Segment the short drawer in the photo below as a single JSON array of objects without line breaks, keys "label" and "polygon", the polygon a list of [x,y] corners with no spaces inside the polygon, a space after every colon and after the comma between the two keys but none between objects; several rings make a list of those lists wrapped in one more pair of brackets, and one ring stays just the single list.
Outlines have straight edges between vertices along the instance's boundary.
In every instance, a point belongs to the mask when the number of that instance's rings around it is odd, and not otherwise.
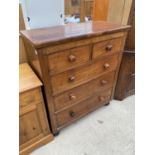
[{"label": "short drawer", "polygon": [[123,38],[118,38],[116,39],[108,40],[100,42],[97,43],[93,45],[93,59],[103,57],[101,56],[105,56],[113,53],[120,52],[121,48],[121,43],[122,45]]},{"label": "short drawer", "polygon": [[64,108],[71,106],[74,104],[75,104],[88,98],[93,95],[93,94],[99,90],[103,90],[103,91],[108,88],[112,87],[114,79],[115,73],[116,72],[111,72],[109,73],[89,82],[85,84],[70,90],[66,92],[54,97],[55,111],[59,111]]},{"label": "short drawer", "polygon": [[72,70],[64,72],[65,73],[58,74],[54,76],[51,77],[51,83],[53,91],[53,95],[55,95],[61,92],[68,90],[85,83],[102,75],[110,71],[115,70],[119,61],[119,55],[114,55],[110,57],[93,63],[94,64],[87,65],[87,66]]},{"label": "short drawer", "polygon": [[31,90],[20,94],[19,97],[20,107],[23,107],[28,105],[34,103],[42,101],[41,92],[40,94],[40,89],[38,88]]},{"label": "short drawer", "polygon": [[92,111],[98,107],[105,104],[110,100],[112,89],[107,89],[109,90],[97,92],[93,97],[91,97],[88,99],[68,109],[63,111],[64,112],[59,113],[56,115],[57,119],[57,123],[58,127],[63,127],[65,125],[69,124],[70,122],[75,120]]},{"label": "short drawer", "polygon": [[48,62],[49,66],[50,74],[53,74],[59,72],[76,67],[79,65],[83,64],[89,61],[90,55],[90,47],[88,46],[83,46],[81,47],[75,48],[67,50],[52,54],[48,56]]}]

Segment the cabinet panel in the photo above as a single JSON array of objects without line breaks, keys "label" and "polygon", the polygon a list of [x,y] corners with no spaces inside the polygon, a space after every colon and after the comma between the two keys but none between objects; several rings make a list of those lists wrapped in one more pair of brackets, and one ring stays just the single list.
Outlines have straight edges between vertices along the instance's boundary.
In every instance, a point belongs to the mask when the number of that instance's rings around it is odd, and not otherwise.
[{"label": "cabinet panel", "polygon": [[40,135],[38,134],[41,134],[41,127],[39,123],[40,122],[38,118],[38,115],[36,109],[34,109],[31,111],[26,113],[21,116],[20,117],[20,137],[19,135],[20,139],[20,145],[30,140],[31,140],[36,137]]}]

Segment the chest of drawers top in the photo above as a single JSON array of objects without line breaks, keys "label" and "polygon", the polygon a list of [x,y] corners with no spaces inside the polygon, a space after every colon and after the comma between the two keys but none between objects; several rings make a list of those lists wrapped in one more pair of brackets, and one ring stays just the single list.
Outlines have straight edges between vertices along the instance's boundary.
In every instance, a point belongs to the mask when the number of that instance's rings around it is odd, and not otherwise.
[{"label": "chest of drawers top", "polygon": [[46,28],[37,29],[27,30],[21,31],[21,35],[27,40],[36,48],[40,48],[45,47],[49,45],[56,45],[58,44],[76,40],[89,38],[91,37],[100,36],[104,34],[108,34],[118,32],[129,29],[131,27],[128,25],[124,25],[113,23],[106,22],[102,21],[96,21],[92,22],[76,24],[71,24],[59,26],[52,27]]}]

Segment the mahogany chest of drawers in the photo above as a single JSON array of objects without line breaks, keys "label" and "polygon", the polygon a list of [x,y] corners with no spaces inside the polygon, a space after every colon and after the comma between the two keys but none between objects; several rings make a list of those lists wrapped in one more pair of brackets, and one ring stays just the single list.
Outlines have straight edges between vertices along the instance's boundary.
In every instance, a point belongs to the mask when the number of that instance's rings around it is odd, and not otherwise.
[{"label": "mahogany chest of drawers", "polygon": [[19,132],[20,155],[26,155],[36,148],[44,144],[45,144],[53,139],[53,135],[51,134],[47,119],[47,116],[44,107],[44,102],[42,96],[41,88],[42,84],[30,67],[27,63],[25,63],[20,65],[19,70],[19,79],[20,83],[19,92],[19,102],[20,104],[19,109],[20,113],[19,120],[19,128],[20,134]]},{"label": "mahogany chest of drawers", "polygon": [[72,24],[61,26],[39,29],[23,31],[20,33],[22,34],[27,52],[29,62],[44,83],[44,89],[47,102],[48,111],[53,133],[57,134],[59,130],[69,124],[92,111],[103,105],[108,104],[113,97],[114,90],[117,78],[117,75],[121,59],[127,32],[131,26],[126,26],[104,22],[97,21],[95,22],[77,24]]}]

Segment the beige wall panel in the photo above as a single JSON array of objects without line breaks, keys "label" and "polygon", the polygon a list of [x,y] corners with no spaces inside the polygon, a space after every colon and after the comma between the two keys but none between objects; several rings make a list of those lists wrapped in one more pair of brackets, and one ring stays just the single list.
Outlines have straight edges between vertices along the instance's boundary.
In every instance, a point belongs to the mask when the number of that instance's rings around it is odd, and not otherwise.
[{"label": "beige wall panel", "polygon": [[132,2],[134,0],[125,0],[124,13],[123,12],[122,24],[127,24],[128,22],[128,20],[131,8]]},{"label": "beige wall panel", "polygon": [[131,7],[132,1],[133,0],[110,0],[109,5],[108,20],[108,21],[121,23],[123,24],[127,24],[128,19]]}]

